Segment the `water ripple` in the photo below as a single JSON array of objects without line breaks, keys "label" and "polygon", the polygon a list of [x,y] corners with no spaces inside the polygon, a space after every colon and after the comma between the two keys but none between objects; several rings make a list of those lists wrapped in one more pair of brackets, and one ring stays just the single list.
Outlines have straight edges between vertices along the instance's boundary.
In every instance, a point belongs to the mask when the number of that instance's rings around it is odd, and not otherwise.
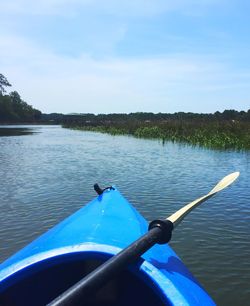
[{"label": "water ripple", "polygon": [[73,131],[54,126],[34,126],[35,134],[13,137],[0,137],[0,260],[3,260],[45,231],[78,209],[95,196],[92,185],[97,182],[104,186],[115,184],[128,199],[149,220],[168,216],[187,203],[207,193],[220,178],[233,171],[241,171],[241,177],[233,186],[222,192],[196,210],[174,231],[171,245],[219,305],[247,305],[250,297],[250,242],[249,238],[250,228],[250,182],[249,177],[250,153],[220,152],[168,143],[164,146],[158,141],[137,139],[132,137],[103,135],[97,133]]}]

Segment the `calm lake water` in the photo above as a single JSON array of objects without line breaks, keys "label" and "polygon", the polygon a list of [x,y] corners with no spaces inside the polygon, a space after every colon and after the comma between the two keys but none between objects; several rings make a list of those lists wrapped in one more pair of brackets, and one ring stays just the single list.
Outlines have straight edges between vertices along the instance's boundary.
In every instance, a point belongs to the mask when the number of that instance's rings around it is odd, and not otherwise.
[{"label": "calm lake water", "polygon": [[5,134],[1,125],[0,144],[0,262],[69,215],[96,196],[92,186],[97,181],[102,187],[115,184],[127,198],[148,220],[168,216],[185,204],[205,194],[224,176],[235,171],[241,171],[241,177],[230,187],[214,197],[190,214],[174,232],[171,245],[189,268],[219,305],[249,305],[250,295],[250,172],[250,153],[216,151],[169,143],[162,145],[160,141],[139,139],[123,136],[113,136],[91,132],[74,131],[55,126],[28,126],[29,130],[24,131],[25,126],[19,131],[20,126],[12,127],[13,131]]}]

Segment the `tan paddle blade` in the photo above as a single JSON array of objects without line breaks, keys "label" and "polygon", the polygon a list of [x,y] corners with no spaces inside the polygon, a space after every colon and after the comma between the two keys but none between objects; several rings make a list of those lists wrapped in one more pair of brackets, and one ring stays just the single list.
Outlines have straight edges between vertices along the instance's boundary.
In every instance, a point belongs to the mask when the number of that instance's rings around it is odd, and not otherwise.
[{"label": "tan paddle blade", "polygon": [[171,221],[175,227],[182,221],[185,216],[202,203],[207,200],[218,192],[229,186],[231,184],[236,180],[240,173],[239,172],[235,172],[226,176],[220,181],[218,183],[209,193],[202,197],[201,197],[186,205],[182,208],[173,214],[169,217],[166,219]]}]

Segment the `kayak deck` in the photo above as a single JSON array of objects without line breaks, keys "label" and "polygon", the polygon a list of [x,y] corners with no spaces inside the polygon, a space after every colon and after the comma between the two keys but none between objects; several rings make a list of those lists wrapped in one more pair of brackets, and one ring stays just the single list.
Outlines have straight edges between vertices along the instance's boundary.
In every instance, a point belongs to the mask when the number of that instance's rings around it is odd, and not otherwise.
[{"label": "kayak deck", "polygon": [[[0,304],[7,305],[9,300],[14,305],[44,305],[63,292],[100,264],[137,239],[147,231],[147,222],[127,201],[117,190],[117,189],[106,191],[90,203],[46,233],[9,259],[0,266]],[[171,248],[167,245],[156,245],[143,255],[141,259],[105,286],[94,300],[89,301],[89,305],[126,305],[133,303],[148,305],[215,305],[208,295],[187,269]]]}]

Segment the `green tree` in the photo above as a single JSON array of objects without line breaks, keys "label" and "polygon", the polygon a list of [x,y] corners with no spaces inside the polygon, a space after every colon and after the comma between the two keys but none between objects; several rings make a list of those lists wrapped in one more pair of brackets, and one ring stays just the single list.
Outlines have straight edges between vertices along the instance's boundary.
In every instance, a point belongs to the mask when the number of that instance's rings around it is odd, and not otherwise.
[{"label": "green tree", "polygon": [[6,78],[0,73],[0,122],[32,122],[40,120],[42,114],[39,110],[35,109],[24,101],[21,98],[18,92],[16,91],[11,92],[8,94],[3,95],[4,92],[6,92],[5,87],[11,85]]},{"label": "green tree", "polygon": [[6,93],[5,87],[10,86],[12,85],[8,82],[8,81],[6,77],[2,74],[0,72],[0,92],[1,96],[5,91]]}]

